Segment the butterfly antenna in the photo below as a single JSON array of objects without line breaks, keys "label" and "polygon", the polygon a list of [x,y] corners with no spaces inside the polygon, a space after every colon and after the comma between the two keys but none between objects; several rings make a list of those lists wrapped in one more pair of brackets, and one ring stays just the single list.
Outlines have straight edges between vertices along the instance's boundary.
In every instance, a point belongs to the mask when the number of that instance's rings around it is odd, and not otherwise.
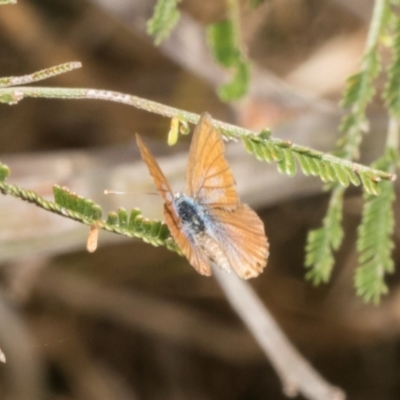
[{"label": "butterfly antenna", "polygon": [[159,195],[159,193],[155,192],[150,192],[136,191],[130,192],[118,191],[110,190],[106,189],[105,191],[104,189],[104,194],[107,195],[112,194],[117,195],[134,194],[142,194],[155,195]]}]

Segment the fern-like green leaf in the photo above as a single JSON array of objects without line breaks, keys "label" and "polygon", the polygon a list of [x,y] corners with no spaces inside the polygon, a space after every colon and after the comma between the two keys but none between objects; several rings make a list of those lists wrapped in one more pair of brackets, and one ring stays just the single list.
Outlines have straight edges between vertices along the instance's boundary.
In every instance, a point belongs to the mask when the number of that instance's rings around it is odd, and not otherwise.
[{"label": "fern-like green leaf", "polygon": [[167,226],[162,221],[152,221],[144,218],[140,209],[133,209],[129,214],[123,207],[114,212],[110,212],[107,217],[104,227],[104,229],[110,230],[130,237],[140,238],[142,240],[155,246],[165,246],[169,249],[181,254],[180,250],[177,247],[172,239]]},{"label": "fern-like green leaf", "polygon": [[[359,232],[357,244],[357,249],[359,253],[359,265],[356,271],[355,280],[355,286],[358,294],[367,302],[379,303],[381,296],[387,293],[387,287],[384,280],[386,274],[394,271],[394,263],[391,255],[394,245],[392,237],[394,226],[394,218],[392,206],[395,198],[394,185],[390,182],[382,182],[381,187],[381,192],[379,196],[364,193],[364,204],[361,223],[359,227]],[[387,171],[394,168],[397,162],[397,149],[388,149],[381,159],[374,163],[374,167]]]},{"label": "fern-like green leaf", "polygon": [[295,151],[292,147],[290,143],[283,142],[278,144],[274,141],[261,139],[260,137],[250,136],[243,136],[242,140],[246,149],[249,153],[254,154],[258,160],[270,162],[276,161],[279,172],[293,176],[297,173],[297,168],[296,159],[305,175],[318,176],[325,183],[338,183],[346,188],[351,183],[357,187],[362,183],[366,192],[375,195],[379,195],[381,178],[365,168],[362,170],[355,166],[351,168],[336,162],[332,162],[330,158],[314,151],[304,148]]},{"label": "fern-like green leaf", "polygon": [[70,211],[78,214],[83,217],[94,221],[101,219],[102,212],[101,207],[93,202],[92,200],[86,199],[76,194],[69,191],[68,189],[55,185],[53,188],[54,199],[56,204]]},{"label": "fern-like green leaf", "polygon": [[[381,66],[379,52],[378,53],[379,40],[389,20],[390,10],[388,1],[376,1],[373,12],[373,19],[370,25],[370,30],[367,41],[366,48],[362,61],[361,71],[348,78],[346,87],[341,105],[345,108],[350,108],[349,113],[342,120],[340,129],[343,134],[336,146],[335,154],[350,161],[359,157],[359,147],[361,143],[363,133],[368,130],[368,121],[366,117],[366,108],[372,99],[375,93],[374,81],[379,74]],[[370,186],[369,188],[372,192],[374,188]]]},{"label": "fern-like green leaf", "polygon": [[334,259],[333,252],[339,248],[342,242],[344,233],[341,223],[342,221],[343,195],[344,191],[342,187],[338,187],[333,190],[327,212],[321,228],[309,232],[307,239],[305,265],[309,270],[306,275],[306,278],[312,281],[314,285],[328,282],[334,265]]},{"label": "fern-like green leaf", "polygon": [[374,47],[364,56],[363,63],[363,70],[359,73],[353,75],[348,78],[345,93],[341,105],[343,109],[356,104],[358,109],[364,110],[369,101],[371,100],[375,92],[374,86],[372,83],[375,78],[378,74],[380,70],[380,61],[379,54],[376,48]]},{"label": "fern-like green leaf", "polygon": [[148,33],[154,37],[155,43],[156,45],[160,45],[170,34],[171,31],[175,26],[179,19],[180,15],[179,11],[177,6],[180,0],[158,0],[156,5],[154,11],[152,18],[148,21],[147,25],[147,29]]},{"label": "fern-like green leaf", "polygon": [[[39,207],[50,212],[78,221],[91,227],[95,226],[98,228],[124,235],[130,237],[136,237],[141,239],[156,246],[162,245],[166,247],[170,250],[182,254],[172,238],[166,225],[159,221],[153,221],[143,218],[140,210],[135,209],[130,212],[129,217],[127,211],[121,208],[116,212],[110,212],[105,220],[101,220],[102,212],[101,207],[90,200],[71,192],[66,188],[55,185],[53,188],[55,202],[43,198],[33,191],[20,188],[15,185],[11,185],[0,179],[0,192],[34,204]],[[0,175],[5,177],[8,172],[8,167],[0,163]]]}]

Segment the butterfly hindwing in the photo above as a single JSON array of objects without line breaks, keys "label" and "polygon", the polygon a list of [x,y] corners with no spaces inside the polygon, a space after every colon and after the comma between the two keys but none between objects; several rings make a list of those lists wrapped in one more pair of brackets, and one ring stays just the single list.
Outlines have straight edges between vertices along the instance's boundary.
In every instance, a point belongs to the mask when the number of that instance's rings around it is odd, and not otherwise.
[{"label": "butterfly hindwing", "polygon": [[213,209],[211,215],[215,221],[214,235],[218,242],[225,256],[228,260],[231,268],[243,279],[248,279],[259,275],[263,270],[266,265],[268,256],[268,242],[265,234],[263,222],[251,208],[245,204],[239,204],[236,210],[232,211],[228,211],[223,209]]}]

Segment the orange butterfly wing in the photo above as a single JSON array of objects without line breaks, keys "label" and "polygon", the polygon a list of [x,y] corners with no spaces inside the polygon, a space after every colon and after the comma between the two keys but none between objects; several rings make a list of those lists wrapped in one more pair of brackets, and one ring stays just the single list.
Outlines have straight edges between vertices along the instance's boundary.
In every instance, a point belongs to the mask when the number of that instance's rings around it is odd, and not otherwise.
[{"label": "orange butterfly wing", "polygon": [[136,135],[136,140],[143,160],[146,164],[153,179],[158,191],[164,200],[165,204],[170,205],[173,201],[174,196],[171,188],[169,184],[159,166],[157,162],[147,147],[142,140],[138,133]]},{"label": "orange butterfly wing", "polygon": [[194,132],[190,149],[186,177],[186,186],[188,195],[192,197],[199,202],[210,207],[223,207],[229,209],[234,209],[239,202],[238,196],[236,191],[234,178],[227,162],[224,156],[224,144],[220,134],[213,126],[211,116],[207,113],[203,113],[196,127]]},{"label": "orange butterfly wing", "polygon": [[138,134],[136,134],[137,145],[138,145],[142,158],[145,162],[153,179],[158,191],[164,200],[164,218],[172,236],[180,249],[189,261],[192,266],[202,275],[211,275],[211,270],[208,258],[198,249],[193,245],[188,237],[183,233],[179,216],[176,213],[173,206],[173,200],[174,196],[171,188],[157,162]]},{"label": "orange butterfly wing", "polygon": [[263,270],[266,265],[269,252],[269,247],[264,228],[264,224],[255,212],[250,207],[245,204],[239,204],[236,210],[232,211],[227,211],[223,209],[213,209],[211,214],[215,221],[215,236],[218,242],[222,244],[222,249],[231,267],[241,278],[246,279],[258,276]]}]

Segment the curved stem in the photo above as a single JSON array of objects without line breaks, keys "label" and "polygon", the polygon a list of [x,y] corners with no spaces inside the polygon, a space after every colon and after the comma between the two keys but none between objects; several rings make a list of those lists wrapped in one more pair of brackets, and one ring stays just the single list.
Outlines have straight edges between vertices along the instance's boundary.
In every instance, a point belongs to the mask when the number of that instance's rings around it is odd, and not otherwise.
[{"label": "curved stem", "polygon": [[[125,104],[170,118],[176,117],[186,122],[196,124],[200,117],[200,115],[161,104],[156,102],[120,92],[81,88],[71,88],[25,87],[16,88],[12,87],[4,88],[0,88],[0,102],[11,104],[15,104],[27,97],[40,98],[73,99],[92,99],[110,101]],[[229,139],[238,139],[244,136],[250,136],[259,140],[266,140],[278,146],[286,149],[288,148],[295,153],[306,154],[312,157],[334,164],[349,168],[358,173],[367,173],[373,181],[388,180],[396,180],[396,175],[385,172],[343,159],[334,156],[330,154],[315,150],[283,140],[271,137],[265,138],[265,135],[261,138],[258,133],[223,122],[214,119],[214,125],[221,130],[224,135]]]}]

